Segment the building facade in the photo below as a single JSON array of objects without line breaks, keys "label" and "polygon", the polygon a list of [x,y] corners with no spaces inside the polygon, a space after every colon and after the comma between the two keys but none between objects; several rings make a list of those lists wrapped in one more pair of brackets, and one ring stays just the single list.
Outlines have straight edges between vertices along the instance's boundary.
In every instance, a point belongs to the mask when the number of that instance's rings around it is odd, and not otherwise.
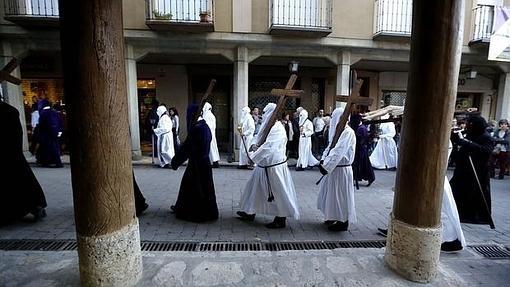
[{"label": "building facade", "polygon": [[[329,114],[338,104],[337,95],[348,95],[353,69],[365,81],[360,95],[375,99],[370,109],[376,109],[388,104],[402,105],[405,100],[408,74],[412,8],[412,0],[145,0],[123,0],[126,70],[133,155],[140,155],[145,142],[150,140],[147,116],[154,98],[181,112],[181,139],[186,136],[185,109],[190,102],[198,101],[207,88],[210,79],[215,78],[217,82],[212,100],[213,110],[217,118],[217,137],[220,150],[233,155],[239,139],[235,133],[241,110],[245,105],[262,108],[267,102],[276,100],[269,95],[270,89],[284,87],[289,76],[288,66],[293,60],[299,63],[299,78],[294,88],[302,89],[305,93],[298,99],[289,100],[285,106],[289,112],[302,105],[312,116],[320,108]],[[22,118],[28,122],[33,99],[43,97],[64,105],[58,21],[58,0],[3,0],[0,16],[1,61],[5,64],[13,57],[21,59],[21,65],[12,74],[22,78],[22,85],[2,84],[3,97],[20,110]],[[477,107],[486,119],[510,118],[510,64],[487,60],[489,40],[492,31],[495,7],[510,5],[510,0],[466,0],[461,70],[459,77],[456,111],[471,107]],[[26,136],[24,149],[29,149]]]}]

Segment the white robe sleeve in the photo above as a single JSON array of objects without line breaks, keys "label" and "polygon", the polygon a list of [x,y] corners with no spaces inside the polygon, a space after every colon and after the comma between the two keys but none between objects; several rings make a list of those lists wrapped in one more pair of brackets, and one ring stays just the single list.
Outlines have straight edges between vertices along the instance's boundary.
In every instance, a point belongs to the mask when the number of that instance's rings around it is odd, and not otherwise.
[{"label": "white robe sleeve", "polygon": [[243,124],[243,136],[248,136],[253,135],[253,134],[255,130],[255,126],[254,121],[252,117],[247,117],[247,118]]},{"label": "white robe sleeve", "polygon": [[303,133],[305,137],[309,137],[313,135],[314,133],[313,129],[313,125],[311,121],[307,120],[306,120],[303,126]]},{"label": "white robe sleeve", "polygon": [[168,116],[164,115],[165,116],[162,116],[158,122],[158,124],[156,129],[154,129],[154,133],[158,136],[172,131],[172,122],[170,118]]},{"label": "white robe sleeve", "polygon": [[378,137],[383,138],[393,138],[396,134],[395,125],[392,123],[383,123],[382,130],[382,134]]},{"label": "white robe sleeve", "polygon": [[279,144],[282,142],[282,136],[286,139],[284,127],[282,125],[283,135],[277,125],[278,121],[271,129],[265,141],[256,151],[251,154],[251,160],[258,165],[263,165],[261,166],[277,163],[271,159],[275,159],[274,154],[278,152],[280,148]]},{"label": "white robe sleeve", "polygon": [[173,116],[175,117],[175,121],[176,125],[175,124],[176,132],[177,134],[179,131],[179,124],[180,126],[179,122],[179,118],[178,115]]},{"label": "white robe sleeve", "polygon": [[354,131],[350,128],[346,128],[342,133],[339,139],[334,148],[330,151],[329,155],[325,157],[322,166],[330,173],[339,165],[350,165],[354,161],[356,140]]}]

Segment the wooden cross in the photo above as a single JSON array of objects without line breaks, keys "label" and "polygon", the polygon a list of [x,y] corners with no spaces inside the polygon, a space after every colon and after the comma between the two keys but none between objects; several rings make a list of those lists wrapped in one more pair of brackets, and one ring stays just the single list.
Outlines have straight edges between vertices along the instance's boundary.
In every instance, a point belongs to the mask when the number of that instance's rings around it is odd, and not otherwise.
[{"label": "wooden cross", "polygon": [[5,81],[9,82],[13,84],[18,85],[21,83],[20,79],[9,74],[19,65],[18,61],[16,58],[12,58],[2,70],[0,70],[0,82]]},{"label": "wooden cross", "polygon": [[[289,97],[298,97],[304,90],[291,90],[297,79],[297,74],[292,74],[289,79],[286,85],[285,89],[272,89],[271,94],[279,97],[276,108],[275,109],[263,130],[259,132],[260,134],[258,138],[257,147],[260,147],[266,140],[269,133],[271,129],[277,121],[278,117],[282,112],[284,108],[285,100]],[[251,147],[250,150],[254,150]]]},{"label": "wooden cross", "polygon": [[192,123],[198,122],[197,121],[198,119],[202,113],[202,109],[208,98],[211,94],[214,87],[216,83],[216,79],[211,79],[210,83],[206,91],[202,97],[199,105],[199,109],[194,115]]},{"label": "wooden cross", "polygon": [[363,83],[363,80],[357,78],[357,74],[354,70],[354,78],[355,80],[353,88],[349,97],[347,97],[347,103],[343,113],[340,119],[335,128],[335,134],[330,144],[330,148],[328,152],[328,156],[330,151],[334,148],[337,142],[347,123],[348,119],[352,112],[353,108],[356,104],[370,106],[373,100],[373,99],[367,97],[363,97],[359,96],[359,92],[361,87]]}]

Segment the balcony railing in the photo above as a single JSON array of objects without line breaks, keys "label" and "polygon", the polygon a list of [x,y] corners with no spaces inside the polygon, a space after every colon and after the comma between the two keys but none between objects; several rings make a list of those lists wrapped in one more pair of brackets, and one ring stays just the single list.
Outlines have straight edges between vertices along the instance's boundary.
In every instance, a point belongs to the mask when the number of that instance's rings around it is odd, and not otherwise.
[{"label": "balcony railing", "polygon": [[493,27],[494,15],[494,6],[483,5],[479,5],[473,9],[473,33],[472,38],[470,42],[489,42]]},{"label": "balcony railing", "polygon": [[375,0],[374,9],[374,37],[385,36],[400,36],[408,37],[411,35],[412,23],[412,0]]},{"label": "balcony railing", "polygon": [[213,27],[214,17],[214,5],[213,0],[147,0],[147,24],[153,28],[151,24],[161,27],[161,25],[167,25],[167,27],[174,26],[177,28],[182,25],[187,26],[201,25]]},{"label": "balcony railing", "polygon": [[5,17],[14,16],[39,17],[59,17],[59,13],[58,0],[4,0]]},{"label": "balcony railing", "polygon": [[327,34],[331,33],[332,21],[332,0],[270,0],[270,28],[271,32],[290,30],[293,31],[307,31]]}]

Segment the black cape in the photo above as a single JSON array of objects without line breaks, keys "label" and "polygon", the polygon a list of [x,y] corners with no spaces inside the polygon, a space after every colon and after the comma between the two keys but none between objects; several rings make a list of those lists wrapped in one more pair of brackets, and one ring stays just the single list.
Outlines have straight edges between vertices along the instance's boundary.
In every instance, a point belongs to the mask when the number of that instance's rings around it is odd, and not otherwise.
[{"label": "black cape", "polygon": [[40,115],[38,127],[38,136],[37,140],[39,144],[39,148],[37,150],[37,162],[43,166],[54,165],[59,167],[62,166],[60,155],[60,143],[58,135],[62,131],[61,120],[59,113],[52,109],[40,110]]},{"label": "black cape", "polygon": [[22,147],[22,129],[20,124],[19,113],[15,108],[5,103],[0,101],[0,184],[0,225],[6,224],[22,217],[31,212],[35,212],[36,208],[45,208],[47,205],[45,197],[42,189],[26,160],[23,154]]},{"label": "black cape", "polygon": [[472,160],[482,188],[482,192],[487,202],[489,213],[491,209],[490,178],[488,164],[489,158],[494,146],[492,137],[486,132],[480,129],[480,132],[467,136],[467,140],[459,140],[452,136],[452,141],[454,141],[460,146],[455,159],[455,167],[454,174],[450,182],[453,194],[459,213],[460,221],[464,223],[485,224],[489,224],[489,216],[484,202],[469,159],[469,155]]},{"label": "black cape", "polygon": [[365,125],[360,125],[355,129],[356,137],[356,142],[355,157],[352,166],[354,179],[359,181],[364,180],[371,182],[375,181],[375,175],[369,157],[368,148],[369,150],[369,135],[368,130]]},{"label": "black cape", "polygon": [[174,211],[177,218],[184,220],[195,222],[200,222],[214,220],[218,219],[218,210],[216,201],[212,170],[209,157],[210,145],[212,138],[211,131],[204,120],[200,120],[189,130],[187,138],[182,144],[172,160],[171,165],[174,170],[188,159],[188,163],[183,177]]}]

